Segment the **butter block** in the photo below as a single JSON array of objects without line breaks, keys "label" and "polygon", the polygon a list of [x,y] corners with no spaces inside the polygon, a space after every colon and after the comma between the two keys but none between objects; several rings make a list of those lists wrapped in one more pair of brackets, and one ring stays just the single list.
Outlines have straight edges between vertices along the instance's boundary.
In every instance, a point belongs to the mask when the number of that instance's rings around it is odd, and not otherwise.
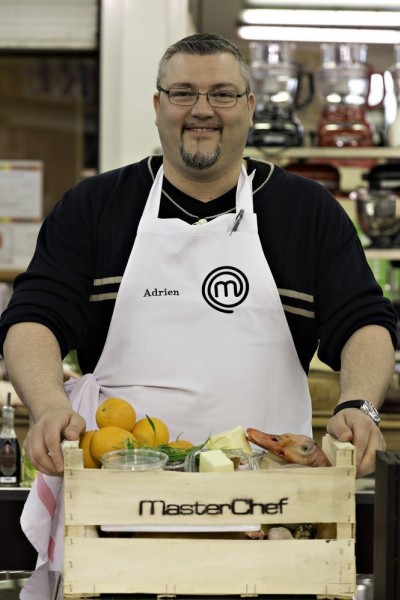
[{"label": "butter block", "polygon": [[246,437],[246,435],[242,426],[238,426],[231,429],[211,437],[206,445],[210,450],[219,449],[232,450],[230,449],[240,450],[251,456],[253,453],[251,447]]},{"label": "butter block", "polygon": [[227,472],[234,471],[234,464],[221,450],[217,449],[218,450],[212,450],[205,452],[200,452],[199,469],[200,472]]}]

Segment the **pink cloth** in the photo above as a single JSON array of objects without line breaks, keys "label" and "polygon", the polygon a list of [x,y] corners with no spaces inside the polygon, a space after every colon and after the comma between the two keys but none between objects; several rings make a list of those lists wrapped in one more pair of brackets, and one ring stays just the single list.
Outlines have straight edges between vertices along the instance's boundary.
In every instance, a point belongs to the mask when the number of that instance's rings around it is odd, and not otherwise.
[{"label": "pink cloth", "polygon": [[[22,513],[20,522],[23,531],[38,553],[37,568],[47,563],[49,570],[61,571],[63,564],[64,520],[63,477],[52,477],[39,473],[29,494]],[[104,398],[100,388],[92,373],[79,379],[71,378],[66,382],[65,387],[73,409],[85,418],[87,430],[96,429],[95,414],[98,406]]]}]

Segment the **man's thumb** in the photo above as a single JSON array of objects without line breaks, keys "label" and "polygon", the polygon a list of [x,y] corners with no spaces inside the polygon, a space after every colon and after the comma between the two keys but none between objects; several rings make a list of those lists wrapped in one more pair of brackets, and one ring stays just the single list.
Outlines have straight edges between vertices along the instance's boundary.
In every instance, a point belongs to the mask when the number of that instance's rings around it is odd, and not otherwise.
[{"label": "man's thumb", "polygon": [[341,423],[337,423],[333,426],[330,422],[327,427],[327,432],[341,442],[348,442],[352,440],[353,435],[351,429],[343,422],[339,422]]},{"label": "man's thumb", "polygon": [[83,431],[85,431],[86,423],[84,419],[78,414],[73,414],[68,425],[65,429],[63,433],[64,433],[64,438],[71,441],[77,440],[80,436]]}]

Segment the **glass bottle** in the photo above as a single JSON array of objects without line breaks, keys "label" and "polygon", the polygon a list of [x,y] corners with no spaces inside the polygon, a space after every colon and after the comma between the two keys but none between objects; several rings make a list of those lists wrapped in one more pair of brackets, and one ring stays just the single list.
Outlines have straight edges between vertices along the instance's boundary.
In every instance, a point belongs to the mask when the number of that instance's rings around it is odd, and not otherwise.
[{"label": "glass bottle", "polygon": [[2,407],[2,423],[0,431],[0,486],[19,486],[21,479],[21,453],[19,444],[14,427],[14,409],[11,405],[11,394],[7,395],[7,404]]}]

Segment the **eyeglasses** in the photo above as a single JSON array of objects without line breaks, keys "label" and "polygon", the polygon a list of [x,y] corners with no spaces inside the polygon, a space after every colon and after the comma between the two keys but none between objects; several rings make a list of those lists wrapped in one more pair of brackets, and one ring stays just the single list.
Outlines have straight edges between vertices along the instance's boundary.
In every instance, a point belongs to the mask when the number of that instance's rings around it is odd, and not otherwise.
[{"label": "eyeglasses", "polygon": [[197,101],[200,95],[205,95],[210,106],[217,108],[231,108],[236,106],[238,98],[240,98],[248,94],[247,90],[241,94],[232,91],[222,90],[211,90],[203,93],[188,89],[172,88],[168,90],[158,87],[159,92],[164,92],[168,97],[170,103],[174,105],[183,106],[193,106]]}]

